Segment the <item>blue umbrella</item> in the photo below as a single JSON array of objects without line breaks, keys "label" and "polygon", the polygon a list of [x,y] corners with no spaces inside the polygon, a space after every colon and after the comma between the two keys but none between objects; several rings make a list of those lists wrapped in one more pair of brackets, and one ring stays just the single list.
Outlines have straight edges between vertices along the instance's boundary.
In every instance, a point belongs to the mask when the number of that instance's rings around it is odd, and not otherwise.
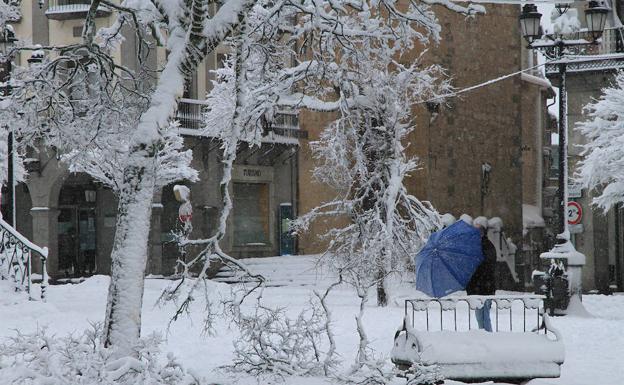
[{"label": "blue umbrella", "polygon": [[480,230],[460,220],[450,226],[432,234],[424,247],[416,256],[416,288],[421,291],[433,297],[439,298],[460,290],[464,290],[477,268],[484,258],[482,250]]}]

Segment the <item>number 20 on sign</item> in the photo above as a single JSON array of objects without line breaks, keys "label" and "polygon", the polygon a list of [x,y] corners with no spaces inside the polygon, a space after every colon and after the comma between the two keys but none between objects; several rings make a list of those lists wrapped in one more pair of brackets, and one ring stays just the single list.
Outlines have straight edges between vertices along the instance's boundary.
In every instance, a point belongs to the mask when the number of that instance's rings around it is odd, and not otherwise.
[{"label": "number 20 on sign", "polygon": [[572,201],[567,203],[567,216],[568,224],[573,225],[579,224],[581,222],[582,218],[582,208],[580,204],[576,202]]}]

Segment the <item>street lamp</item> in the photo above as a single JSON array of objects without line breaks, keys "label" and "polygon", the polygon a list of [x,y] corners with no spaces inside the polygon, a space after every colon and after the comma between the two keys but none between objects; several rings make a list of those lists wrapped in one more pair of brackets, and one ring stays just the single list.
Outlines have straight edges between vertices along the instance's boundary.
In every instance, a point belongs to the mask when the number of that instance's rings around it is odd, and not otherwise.
[{"label": "street lamp", "polygon": [[[556,258],[567,259],[570,283],[570,295],[580,298],[582,289],[581,279],[582,267],[585,263],[585,256],[575,250],[570,241],[568,228],[567,213],[568,193],[567,128],[566,62],[565,57],[567,49],[573,46],[583,46],[595,44],[601,36],[605,26],[608,10],[596,1],[590,1],[585,12],[588,28],[588,32],[592,39],[591,41],[581,40],[566,40],[559,36],[547,36],[546,40],[541,39],[541,33],[539,27],[541,15],[537,11],[536,5],[530,4],[525,5],[519,18],[522,34],[529,44],[528,48],[543,50],[550,59],[554,59],[553,64],[557,64],[559,75],[559,175],[558,185],[559,215],[558,242],[550,252],[542,253],[539,258],[546,259]],[[561,14],[565,11],[563,5],[556,8]]]},{"label": "street lamp", "polygon": [[559,233],[564,234],[567,230],[567,217],[566,213],[567,201],[567,107],[566,78],[566,64],[564,58],[567,48],[573,46],[590,45],[597,44],[596,40],[601,36],[605,26],[608,10],[596,1],[590,1],[585,12],[588,28],[592,41],[578,40],[568,40],[555,36],[547,36],[550,40],[539,40],[542,36],[540,26],[541,15],[534,4],[524,4],[519,20],[522,34],[529,44],[528,48],[554,52],[553,58],[557,62],[559,71],[559,160],[559,184],[558,188],[559,202]]},{"label": "street lamp", "polygon": [[523,6],[522,12],[520,16],[520,25],[522,34],[525,39],[532,45],[533,41],[541,37],[540,21],[542,14],[537,11],[536,5],[532,4],[527,4]]},{"label": "street lamp", "polygon": [[0,58],[0,81],[2,84],[2,96],[6,96],[9,94],[10,90],[8,83],[10,78],[11,66],[11,58],[9,54],[14,44],[17,40],[14,32],[12,26],[6,24],[2,31],[0,31],[0,49],[2,54]]},{"label": "street lamp", "polygon": [[600,4],[596,1],[590,1],[587,9],[585,13],[588,31],[594,40],[596,40],[601,37],[604,30],[607,18],[608,13],[608,9]]}]

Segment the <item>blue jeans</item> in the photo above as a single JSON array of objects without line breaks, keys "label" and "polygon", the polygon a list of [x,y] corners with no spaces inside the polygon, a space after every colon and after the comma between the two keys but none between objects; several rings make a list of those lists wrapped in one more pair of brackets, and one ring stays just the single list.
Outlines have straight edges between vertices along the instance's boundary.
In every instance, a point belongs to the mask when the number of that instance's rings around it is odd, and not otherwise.
[{"label": "blue jeans", "polygon": [[489,332],[492,332],[492,327],[490,317],[491,299],[485,300],[482,308],[475,309],[475,314],[477,322],[479,329],[483,329]]}]

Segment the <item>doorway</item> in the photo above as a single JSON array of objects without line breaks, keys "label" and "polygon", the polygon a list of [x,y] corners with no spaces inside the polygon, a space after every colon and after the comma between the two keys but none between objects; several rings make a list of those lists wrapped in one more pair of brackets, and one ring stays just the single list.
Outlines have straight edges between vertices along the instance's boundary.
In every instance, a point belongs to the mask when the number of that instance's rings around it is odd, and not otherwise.
[{"label": "doorway", "polygon": [[61,190],[59,198],[58,235],[58,271],[68,277],[86,277],[97,273],[97,225],[95,188],[87,185],[66,185]]}]

